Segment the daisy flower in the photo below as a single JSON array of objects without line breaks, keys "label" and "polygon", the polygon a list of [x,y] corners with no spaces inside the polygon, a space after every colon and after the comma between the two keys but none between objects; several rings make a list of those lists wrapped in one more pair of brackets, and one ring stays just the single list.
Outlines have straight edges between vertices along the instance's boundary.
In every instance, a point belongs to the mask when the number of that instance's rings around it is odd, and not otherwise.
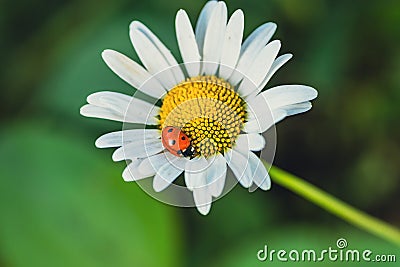
[{"label": "daisy flower", "polygon": [[96,147],[117,147],[113,155],[115,161],[126,160],[128,164],[122,175],[125,181],[136,181],[153,176],[153,188],[157,192],[167,189],[183,172],[185,185],[193,194],[194,203],[201,214],[209,214],[213,199],[220,197],[223,192],[228,166],[243,187],[248,188],[253,185],[264,190],[270,189],[271,183],[267,170],[254,151],[261,151],[267,143],[261,134],[286,117],[311,110],[311,100],[317,97],[317,90],[303,85],[283,85],[264,90],[272,75],[291,58],[291,54],[278,55],[281,45],[279,40],[270,40],[276,29],[276,25],[270,22],[259,26],[243,42],[244,16],[242,10],[236,10],[229,18],[226,4],[222,1],[209,1],[204,5],[194,29],[185,10],[178,10],[175,22],[176,36],[183,63],[179,64],[166,46],[141,22],[133,21],[130,26],[130,39],[142,65],[114,50],[105,50],[101,56],[114,73],[139,91],[143,96],[130,96],[115,92],[98,92],[88,96],[87,103],[79,110],[83,116],[106,119],[144,126],[138,129],[126,128],[121,131],[107,133],[96,140]]}]

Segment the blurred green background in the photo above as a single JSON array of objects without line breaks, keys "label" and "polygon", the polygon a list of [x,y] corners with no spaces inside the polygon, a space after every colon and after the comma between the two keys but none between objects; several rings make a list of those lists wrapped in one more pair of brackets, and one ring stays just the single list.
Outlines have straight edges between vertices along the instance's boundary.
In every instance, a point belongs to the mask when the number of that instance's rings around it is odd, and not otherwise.
[{"label": "blurred green background", "polygon": [[[128,25],[132,19],[143,20],[178,57],[174,29],[174,15],[179,8],[186,9],[193,23],[205,1],[161,0],[139,1],[134,0],[98,1],[85,0],[61,1],[5,1],[1,2],[0,15],[1,49],[0,168],[1,181],[0,194],[1,219],[0,224],[0,266],[282,266],[292,264],[277,262],[257,262],[256,253],[266,244],[273,249],[324,249],[335,244],[339,237],[347,238],[350,248],[371,249],[374,253],[397,254],[397,263],[380,264],[386,266],[397,266],[400,259],[399,248],[347,224],[310,203],[276,185],[268,192],[258,191],[251,194],[239,186],[214,204],[208,217],[201,216],[196,210],[171,207],[153,200],[134,183],[124,183],[120,176],[125,164],[111,162],[111,150],[99,150],[94,147],[94,140],[103,133],[122,128],[120,123],[84,118],[79,115],[79,107],[85,103],[86,96],[95,91],[110,90],[131,94],[134,90],[110,71],[100,58],[102,49],[113,48],[137,59],[129,42]],[[292,52],[295,57],[275,75],[270,85],[290,83],[308,84],[320,90],[311,113],[287,119],[278,125],[278,145],[275,164],[302,177],[338,197],[392,224],[400,226],[400,126],[400,1],[234,0],[227,3],[230,13],[239,7],[245,11],[245,35],[263,22],[274,21],[279,25],[275,37],[282,41],[281,53]],[[293,263],[297,266],[361,266],[361,263]]]}]

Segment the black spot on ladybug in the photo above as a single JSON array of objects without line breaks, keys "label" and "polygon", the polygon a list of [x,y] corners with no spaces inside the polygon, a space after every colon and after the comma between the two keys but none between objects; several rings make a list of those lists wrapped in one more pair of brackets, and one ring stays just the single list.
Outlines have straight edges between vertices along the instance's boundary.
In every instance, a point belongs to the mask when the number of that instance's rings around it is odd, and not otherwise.
[{"label": "black spot on ladybug", "polygon": [[182,152],[183,151],[179,150],[177,152],[178,155],[182,154]]},{"label": "black spot on ladybug", "polygon": [[181,140],[185,140],[186,139],[183,135],[181,138]]},{"label": "black spot on ladybug", "polygon": [[173,128],[169,128],[171,129],[168,129],[168,132],[173,132]]}]

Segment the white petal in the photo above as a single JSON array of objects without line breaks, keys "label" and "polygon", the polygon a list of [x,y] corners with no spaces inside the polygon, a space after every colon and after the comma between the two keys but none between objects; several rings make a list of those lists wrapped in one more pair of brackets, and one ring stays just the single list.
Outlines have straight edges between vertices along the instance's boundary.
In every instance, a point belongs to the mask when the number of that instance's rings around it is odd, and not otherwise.
[{"label": "white petal", "polygon": [[259,91],[261,91],[266,85],[276,71],[281,67],[288,61],[292,58],[293,55],[291,54],[284,54],[275,59],[268,73],[262,82],[259,86]]},{"label": "white petal", "polygon": [[159,107],[158,107],[147,102],[143,100],[136,98],[133,97],[130,102],[127,108],[124,118],[125,122],[137,123],[141,123],[151,125],[157,125],[159,120],[155,117],[159,115]]},{"label": "white petal", "polygon": [[127,182],[134,181],[135,181],[149,177],[149,176],[144,175],[138,171],[138,168],[139,164],[143,161],[140,159],[136,159],[129,163],[128,165],[124,170],[122,174],[123,179]]},{"label": "white petal", "polygon": [[163,190],[169,186],[183,171],[182,169],[177,168],[171,164],[167,163],[162,166],[158,169],[156,174],[153,180],[153,187],[156,192],[159,192]]},{"label": "white petal", "polygon": [[165,153],[158,153],[160,154],[153,155],[146,158],[143,161],[139,166],[139,171],[143,173],[148,173],[153,171],[157,171],[160,168],[165,164],[169,163]]},{"label": "white petal", "polygon": [[204,186],[204,183],[203,178],[205,179],[207,171],[208,163],[206,159],[202,157],[198,158],[195,158],[186,162],[185,167],[185,181],[186,185],[189,190],[193,191],[193,189],[198,188]]},{"label": "white petal", "polygon": [[228,22],[226,29],[224,41],[222,46],[222,50],[220,62],[219,76],[225,79],[228,79],[236,66],[240,53],[241,45],[243,36],[244,22],[244,16],[243,11],[239,9],[234,12]]},{"label": "white petal", "polygon": [[237,179],[241,184],[243,187],[247,188],[251,185],[252,181],[251,171],[250,170],[248,166],[248,159],[240,153],[235,150],[236,149],[232,149],[225,153],[225,158],[228,165],[234,174]]},{"label": "white petal", "polygon": [[277,27],[277,25],[276,24],[272,22],[268,22],[263,24],[258,27],[247,37],[242,46],[242,51],[245,52],[249,52],[254,49],[260,51],[269,41],[275,32]]},{"label": "white petal", "polygon": [[269,105],[269,102],[261,95],[257,95],[254,99],[248,100],[246,99],[248,110],[248,116],[247,121],[257,120],[257,117],[260,117],[265,116],[264,120],[271,120],[272,115],[272,111]]},{"label": "white petal", "polygon": [[242,82],[239,86],[238,91],[241,96],[246,96],[257,90],[270,69],[278,53],[281,46],[280,41],[276,40],[271,42],[261,50],[257,57],[249,67],[244,73],[245,77]]},{"label": "white petal", "polygon": [[312,106],[311,102],[302,102],[304,103],[300,103],[286,106],[280,108],[280,109],[284,109],[287,113],[287,116],[290,116],[305,112],[311,109],[312,107]]},{"label": "white petal", "polygon": [[241,151],[248,151],[250,150],[255,151],[259,151],[263,149],[265,145],[265,140],[263,136],[257,133],[251,133],[249,134],[240,134],[236,140],[235,143],[235,149]]},{"label": "white petal", "polygon": [[133,142],[119,148],[114,151],[112,157],[114,161],[120,161],[126,159],[145,158],[158,153],[164,149],[160,139],[151,139],[147,140],[141,140],[138,142]]},{"label": "white petal", "polygon": [[194,200],[197,208],[201,214],[206,215],[209,211],[211,207],[212,196],[207,185],[207,177],[208,163],[205,158],[199,157],[201,158],[195,158],[187,162],[185,166],[185,181],[186,185],[189,190],[193,191]]},{"label": "white petal", "polygon": [[114,92],[109,92],[105,91],[91,94],[87,98],[87,100],[90,105],[83,106],[80,111],[83,116],[100,118],[132,123],[157,124],[158,122],[155,117],[159,112],[159,108],[145,101],[122,94]]},{"label": "white petal", "polygon": [[[154,40],[150,39],[146,32],[143,32],[141,28],[136,27],[138,24],[138,22],[132,22],[130,31],[130,35],[131,41],[140,59],[150,74],[155,75],[157,74],[157,78],[167,90],[171,89],[175,85],[184,79],[177,79],[173,70],[180,67],[176,67],[177,64],[171,65],[166,58],[164,54],[156,44]],[[157,43],[161,43],[159,40]],[[170,68],[174,66],[174,68]]]},{"label": "white petal", "polygon": [[202,55],[204,43],[205,36],[207,27],[208,27],[209,19],[213,11],[216,7],[217,5],[217,1],[212,0],[214,1],[208,1],[203,8],[198,18],[195,31],[196,40],[197,42],[200,55]]},{"label": "white petal", "polygon": [[200,62],[201,58],[191,23],[187,14],[184,10],[180,9],[176,16],[175,27],[176,25],[176,35],[179,47],[180,52],[189,76],[194,77],[200,74]]},{"label": "white petal", "polygon": [[150,73],[154,75],[159,74],[155,77],[157,77],[166,89],[168,90],[178,83],[174,76],[168,63],[158,49],[151,41],[147,39],[145,35],[141,32],[136,30],[131,30],[131,37],[132,43],[138,55],[142,62]]},{"label": "white petal", "polygon": [[190,160],[191,159],[184,157],[178,157],[170,153],[170,152],[166,150],[164,151],[165,157],[168,159],[166,160],[172,164],[172,165],[178,169],[183,170],[181,171],[185,170],[185,166],[188,160],[189,162]]},{"label": "white petal", "polygon": [[232,85],[236,85],[243,77],[243,75],[249,67],[257,57],[261,50],[268,42],[271,38],[275,31],[277,27],[275,23],[268,22],[260,26],[250,34],[250,36],[246,39],[241,48],[240,57],[238,61],[237,68],[236,66],[237,71],[235,71],[229,79],[229,81]]},{"label": "white petal", "polygon": [[264,165],[258,157],[252,152],[251,152],[247,155],[249,155],[249,159],[248,163],[252,173],[253,181],[255,184],[263,190],[269,190],[271,186],[271,181],[268,173]]},{"label": "white petal", "polygon": [[312,105],[309,101],[290,105],[282,106],[273,110],[272,113],[268,112],[264,112],[258,111],[257,113],[249,112],[249,118],[244,127],[244,132],[251,133],[261,133],[266,131],[272,126],[285,118],[285,117],[294,115],[305,112],[311,109]]},{"label": "white petal", "polygon": [[108,133],[101,136],[97,139],[95,143],[96,147],[100,148],[117,147],[125,145],[129,143],[137,141],[141,139],[154,139],[160,137],[160,131],[156,129],[129,129],[131,130],[126,130]]},{"label": "white petal", "polygon": [[226,28],[227,18],[227,9],[225,4],[222,0],[217,3],[217,6],[212,13],[207,27],[204,39],[203,56],[203,61],[207,63],[203,67],[203,73],[207,75],[215,75],[218,68],[222,50],[222,44],[224,40]]},{"label": "white petal", "polygon": [[175,58],[172,54],[170,50],[166,48],[166,46],[159,40],[157,36],[150,31],[146,26],[141,23],[137,21],[133,21],[130,26],[130,29],[136,29],[140,31],[145,34],[148,39],[157,47],[164,57],[170,66],[176,66],[170,70],[173,72],[176,81],[180,82],[184,80],[185,79],[184,75],[177,62]]},{"label": "white petal", "polygon": [[123,117],[121,114],[114,111],[108,108],[106,108],[95,106],[88,104],[85,105],[80,108],[80,114],[86,117],[98,118],[111,120],[123,122]]},{"label": "white petal", "polygon": [[[249,113],[248,120],[244,127],[244,131],[250,133],[260,133],[265,131],[278,122],[287,116],[292,115],[309,110],[311,104],[303,104],[300,106],[292,106],[290,105],[306,102],[317,97],[317,91],[312,87],[301,85],[286,85],[282,86],[278,86],[268,90],[258,95],[253,99],[248,101],[248,109]],[[270,108],[273,112],[268,112]]]},{"label": "white petal", "polygon": [[286,110],[280,109],[276,109],[270,110],[268,103],[262,95],[258,95],[253,101],[247,103],[248,105],[248,116],[247,121],[244,126],[244,132],[251,133],[261,133],[268,130],[272,126],[287,116]]},{"label": "white petal", "polygon": [[284,119],[287,115],[286,111],[281,109],[277,109],[270,112],[267,106],[263,111],[258,110],[256,113],[250,112],[249,111],[251,117],[252,117],[244,126],[244,127],[243,131],[247,133],[261,133],[266,131],[275,124]]},{"label": "white petal", "polygon": [[[202,188],[197,188],[193,190],[193,194],[195,203],[198,210],[202,215],[207,215],[211,209],[212,197],[210,193],[207,189],[207,187],[200,187]],[[202,179],[205,179],[205,176],[203,176]]]},{"label": "white petal", "polygon": [[[318,93],[314,88],[308,86],[302,85],[281,85],[283,86],[278,86],[267,90],[258,95],[255,99],[249,102],[250,106],[257,102],[263,102],[267,101],[270,108],[273,109],[285,106],[299,103],[309,101],[317,97]],[[259,97],[263,96],[264,100]]]},{"label": "white petal", "polygon": [[134,61],[122,54],[116,51],[110,50],[104,50],[102,54],[103,59],[113,72],[117,74],[120,78],[139,90],[148,95],[158,99],[162,97],[166,92],[166,91],[157,79],[151,78],[152,77],[144,68]]},{"label": "white petal", "polygon": [[220,154],[218,153],[217,155],[208,159],[209,165],[210,165],[208,169],[207,170],[207,183],[209,190],[210,194],[215,197],[218,197],[222,192],[224,187],[226,175],[227,167],[225,158]]},{"label": "white petal", "polygon": [[92,94],[87,97],[87,102],[90,104],[101,107],[110,108],[114,110],[119,113],[124,114],[128,105],[132,98],[132,97],[127,95],[115,92],[105,91],[100,91],[102,92],[97,92]]}]

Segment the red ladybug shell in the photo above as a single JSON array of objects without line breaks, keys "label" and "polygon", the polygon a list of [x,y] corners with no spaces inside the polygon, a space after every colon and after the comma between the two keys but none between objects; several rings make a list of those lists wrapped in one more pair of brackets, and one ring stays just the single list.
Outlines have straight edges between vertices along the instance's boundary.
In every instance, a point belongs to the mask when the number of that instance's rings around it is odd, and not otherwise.
[{"label": "red ladybug shell", "polygon": [[186,134],[182,132],[180,128],[176,127],[168,126],[162,130],[162,143],[165,148],[171,153],[176,156],[185,156],[185,152],[191,147],[191,143],[189,138]]}]

